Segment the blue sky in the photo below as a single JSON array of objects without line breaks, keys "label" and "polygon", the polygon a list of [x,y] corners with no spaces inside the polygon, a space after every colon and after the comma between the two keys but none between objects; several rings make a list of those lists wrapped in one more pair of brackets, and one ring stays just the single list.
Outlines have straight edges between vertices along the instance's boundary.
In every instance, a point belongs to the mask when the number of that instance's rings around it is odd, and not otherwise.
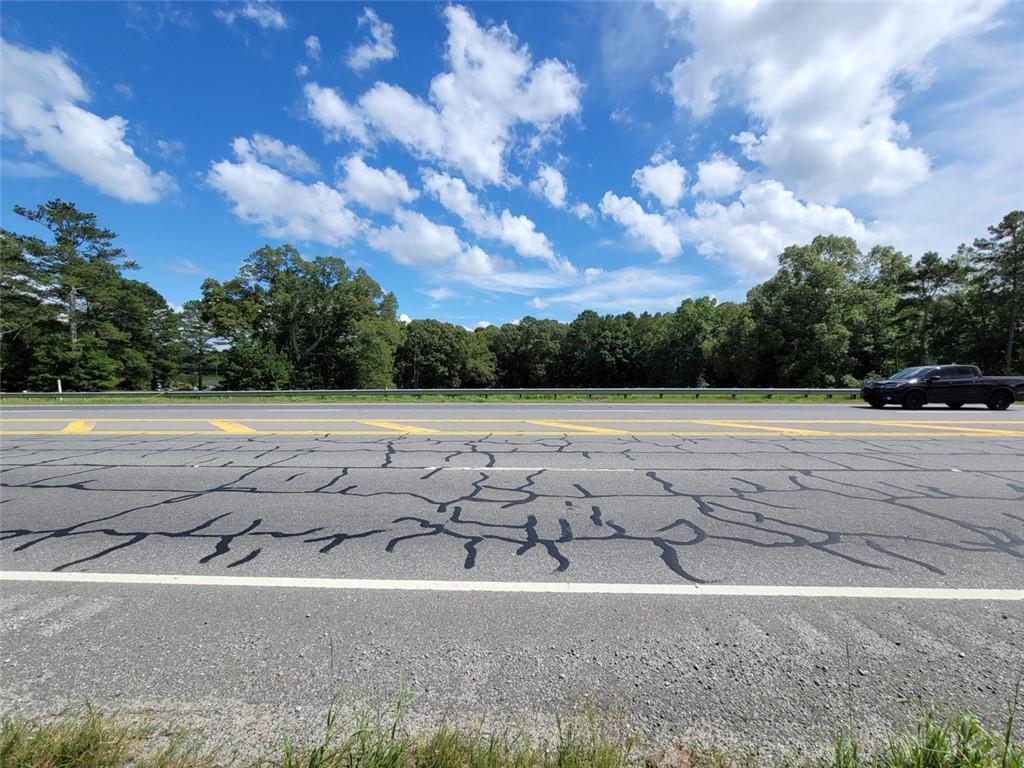
[{"label": "blue sky", "polygon": [[672,310],[685,296],[709,294],[732,300],[772,273],[779,250],[825,232],[854,236],[864,248],[884,241],[917,256],[931,248],[947,254],[1023,203],[1024,156],[1017,133],[1024,124],[1024,7],[1019,3],[464,3],[6,3],[2,7],[2,224],[19,232],[30,228],[9,210],[61,196],[98,215],[141,267],[139,274],[176,305],[197,296],[203,278],[231,278],[246,254],[265,243],[293,242],[306,255],[338,254],[398,295],[401,313],[477,326],[532,315],[569,319],[586,307],[603,312]]}]

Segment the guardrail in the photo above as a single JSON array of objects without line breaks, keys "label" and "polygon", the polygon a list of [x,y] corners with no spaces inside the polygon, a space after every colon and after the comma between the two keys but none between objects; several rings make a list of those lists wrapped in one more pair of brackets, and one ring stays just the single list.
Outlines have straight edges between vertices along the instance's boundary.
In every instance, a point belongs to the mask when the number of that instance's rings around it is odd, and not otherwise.
[{"label": "guardrail", "polygon": [[546,396],[556,399],[560,396],[588,397],[601,396],[621,396],[625,399],[631,396],[659,397],[672,396],[711,396],[736,398],[745,395],[771,398],[775,396],[815,396],[856,398],[861,390],[852,388],[696,388],[521,388],[465,389],[461,388],[415,389],[272,390],[233,391],[229,390],[133,391],[81,392],[0,392],[0,398],[53,398],[70,399],[90,397],[151,397],[171,399],[199,399],[209,397],[233,398],[330,397],[376,397],[380,398],[399,397],[447,396],[451,397],[472,396],[487,398],[494,396]]}]

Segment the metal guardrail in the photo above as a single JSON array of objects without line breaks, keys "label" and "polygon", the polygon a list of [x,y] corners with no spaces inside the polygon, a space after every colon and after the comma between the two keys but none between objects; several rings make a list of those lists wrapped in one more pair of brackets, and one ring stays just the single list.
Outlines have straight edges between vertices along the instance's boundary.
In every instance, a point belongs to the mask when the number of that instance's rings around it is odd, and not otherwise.
[{"label": "metal guardrail", "polygon": [[71,399],[87,397],[153,397],[171,399],[200,399],[210,397],[272,398],[289,397],[378,397],[473,396],[488,398],[492,396],[547,396],[556,399],[560,396],[621,396],[625,398],[632,396],[660,397],[673,396],[728,396],[734,399],[738,396],[815,396],[856,398],[861,390],[854,388],[574,388],[472,389],[452,388],[430,389],[364,389],[320,390],[255,390],[247,391],[217,390],[72,392],[0,392],[0,398],[56,398]]}]

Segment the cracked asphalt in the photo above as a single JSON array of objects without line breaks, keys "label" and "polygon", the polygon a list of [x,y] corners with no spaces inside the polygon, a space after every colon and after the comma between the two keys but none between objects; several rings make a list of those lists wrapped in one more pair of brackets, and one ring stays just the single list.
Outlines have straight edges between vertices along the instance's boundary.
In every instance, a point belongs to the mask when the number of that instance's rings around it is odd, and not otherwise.
[{"label": "cracked asphalt", "polygon": [[[1024,590],[1024,408],[876,412],[853,405],[569,404],[30,406],[1,410],[0,554],[3,571],[407,580],[855,587]],[[813,749],[838,728],[851,725],[878,738],[925,706],[970,707],[997,724],[1024,659],[1024,603],[991,601],[787,597],[465,592],[13,581],[0,588],[0,709],[45,713],[77,700],[134,712],[154,710],[254,744],[279,728],[309,734],[338,695],[372,703],[390,700],[402,684],[415,696],[414,723],[505,718],[547,728],[558,714],[590,707],[620,719],[639,736],[754,744],[773,751]]]}]

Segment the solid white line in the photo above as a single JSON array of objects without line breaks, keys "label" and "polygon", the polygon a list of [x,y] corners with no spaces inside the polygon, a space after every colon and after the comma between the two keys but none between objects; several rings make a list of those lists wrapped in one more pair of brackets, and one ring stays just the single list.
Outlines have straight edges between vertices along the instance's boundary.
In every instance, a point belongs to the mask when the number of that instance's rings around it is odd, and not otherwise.
[{"label": "solid white line", "polygon": [[408,591],[585,594],[760,597],[895,599],[900,600],[929,599],[933,600],[1008,601],[1024,601],[1024,589],[926,588],[856,587],[852,586],[724,585],[536,582],[449,581],[439,580],[361,579],[222,576],[205,575],[13,571],[0,571],[0,581],[201,586]]},{"label": "solid white line", "polygon": [[597,468],[589,467],[585,468],[567,467],[500,467],[447,466],[443,467],[424,467],[423,470],[432,471],[458,471],[491,472],[525,471],[532,472],[538,471],[553,472],[612,472],[627,473],[641,471],[650,471],[646,469],[642,470],[634,468]]}]

